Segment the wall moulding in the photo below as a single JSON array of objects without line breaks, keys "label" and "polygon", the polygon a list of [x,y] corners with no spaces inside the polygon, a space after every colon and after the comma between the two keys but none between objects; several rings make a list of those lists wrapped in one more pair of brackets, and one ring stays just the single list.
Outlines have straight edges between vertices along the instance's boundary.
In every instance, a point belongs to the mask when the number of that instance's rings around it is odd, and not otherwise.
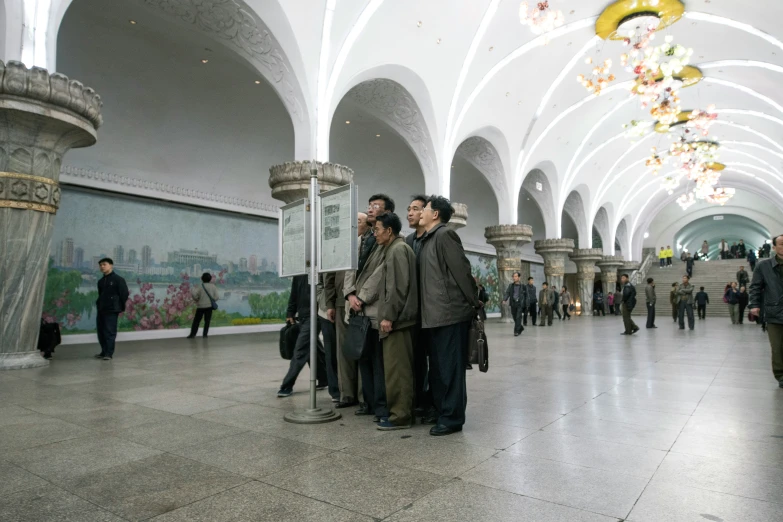
[{"label": "wall moulding", "polygon": [[264,217],[278,218],[278,206],[220,194],[201,191],[165,183],[135,178],[115,173],[104,172],[70,166],[63,166],[60,175],[60,181],[65,184],[80,186],[149,197],[157,199],[189,204],[204,207]]}]

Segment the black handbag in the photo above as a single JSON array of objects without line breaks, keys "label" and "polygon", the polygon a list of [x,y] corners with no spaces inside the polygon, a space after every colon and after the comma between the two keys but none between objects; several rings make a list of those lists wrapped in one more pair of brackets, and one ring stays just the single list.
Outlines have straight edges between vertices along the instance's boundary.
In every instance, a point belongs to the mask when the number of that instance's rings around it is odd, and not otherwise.
[{"label": "black handbag", "polygon": [[46,323],[42,318],[37,346],[39,351],[43,352],[44,358],[49,359],[57,346],[61,344],[61,335],[59,323]]},{"label": "black handbag", "polygon": [[202,287],[204,291],[208,297],[210,301],[212,310],[216,310],[218,309],[218,305],[217,303],[207,291],[203,283],[202,282]]},{"label": "black handbag", "polygon": [[469,331],[468,345],[470,360],[470,364],[477,364],[481,372],[487,372],[489,363],[488,358],[488,344],[483,321],[477,317],[472,322]]},{"label": "black handbag", "polygon": [[342,347],[344,356],[349,360],[356,361],[361,358],[368,343],[368,340],[371,329],[371,319],[362,313],[357,314],[352,311],[350,313],[346,335],[346,339]]},{"label": "black handbag", "polygon": [[301,327],[296,321],[292,324],[288,323],[281,329],[279,345],[280,355],[284,360],[292,360],[296,343]]}]

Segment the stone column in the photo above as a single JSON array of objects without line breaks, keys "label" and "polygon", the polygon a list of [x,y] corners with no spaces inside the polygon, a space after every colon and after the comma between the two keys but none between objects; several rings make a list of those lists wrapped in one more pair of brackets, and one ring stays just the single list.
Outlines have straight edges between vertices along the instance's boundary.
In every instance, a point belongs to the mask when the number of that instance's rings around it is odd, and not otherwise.
[{"label": "stone column", "polygon": [[569,257],[577,264],[577,292],[578,298],[581,304],[581,315],[592,315],[592,306],[593,290],[595,282],[595,267],[597,262],[601,261],[603,257],[603,253],[602,249],[575,249],[573,254]]},{"label": "stone column", "polygon": [[[310,184],[310,171],[312,163],[308,161],[288,162],[270,167],[269,185],[272,190],[272,197],[288,204],[308,197]],[[318,173],[318,181],[321,192],[329,191],[348,184],[353,181],[354,172],[350,168],[337,164],[316,162]]]},{"label": "stone column", "polygon": [[636,275],[641,266],[641,262],[631,261],[625,261],[618,269],[618,280],[623,273],[628,274],[630,282],[635,285],[640,284],[636,279]]},{"label": "stone column", "polygon": [[467,225],[468,215],[467,205],[463,203],[458,203],[452,202],[451,204],[454,210],[454,212],[450,220],[447,225],[450,229],[457,230],[466,226]]},{"label": "stone column", "polygon": [[605,296],[604,303],[605,311],[608,311],[608,293],[616,291],[615,290],[618,278],[618,268],[624,263],[623,256],[603,256],[602,260],[596,263],[601,271],[601,277],[603,289]]},{"label": "stone column", "polygon": [[[498,279],[498,289],[501,299],[508,285],[512,283],[514,270],[522,272],[524,281],[530,273],[529,263],[526,271],[523,269],[521,259],[523,246],[532,241],[532,228],[528,225],[497,225],[485,228],[485,240],[496,249],[497,255]],[[501,303],[501,316],[503,322],[513,322],[510,307]]]},{"label": "stone column", "polygon": [[549,288],[554,288],[558,293],[563,285],[565,273],[565,265],[568,255],[574,251],[575,244],[573,239],[548,239],[536,241],[534,245],[536,251],[544,260],[544,271]]},{"label": "stone column", "polygon": [[64,154],[72,148],[92,146],[96,141],[98,128],[102,122],[100,111],[103,104],[96,92],[61,74],[34,67],[28,70],[22,63],[12,61],[7,64],[0,64],[0,369],[17,369],[48,365],[48,361],[41,357],[37,348],[54,217],[59,205],[61,193],[58,182]]}]

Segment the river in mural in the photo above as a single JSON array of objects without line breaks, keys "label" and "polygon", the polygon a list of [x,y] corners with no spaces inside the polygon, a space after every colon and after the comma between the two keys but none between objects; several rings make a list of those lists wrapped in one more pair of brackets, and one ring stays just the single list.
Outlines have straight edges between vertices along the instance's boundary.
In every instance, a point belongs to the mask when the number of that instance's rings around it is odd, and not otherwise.
[{"label": "river in mural", "polygon": [[159,201],[70,188],[65,188],[55,224],[50,256],[43,315],[45,320],[59,322],[65,334],[95,332],[95,301],[97,297],[98,260],[107,256],[114,260],[116,272],[126,279],[130,292],[125,313],[120,316],[119,331],[133,331],[189,327],[196,307],[189,295],[191,286],[201,284],[201,275],[208,272],[220,290],[219,309],[213,313],[213,327],[259,324],[284,321],[291,280],[279,278],[277,273],[278,221],[192,207]]},{"label": "river in mural", "polygon": [[499,287],[497,265],[495,256],[491,256],[468,252],[467,256],[470,262],[473,276],[477,278],[479,284],[483,285],[487,293],[488,299],[485,308],[487,313],[499,313],[501,297]]}]

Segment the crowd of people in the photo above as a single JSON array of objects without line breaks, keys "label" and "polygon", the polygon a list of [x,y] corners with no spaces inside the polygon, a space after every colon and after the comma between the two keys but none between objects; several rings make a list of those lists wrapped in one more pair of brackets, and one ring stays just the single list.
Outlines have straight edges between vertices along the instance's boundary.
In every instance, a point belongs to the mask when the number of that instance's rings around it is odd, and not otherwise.
[{"label": "crowd of people", "polygon": [[[410,428],[417,416],[422,424],[433,424],[429,434],[435,436],[447,435],[463,430],[467,400],[466,371],[469,367],[467,348],[470,323],[483,308],[480,290],[471,274],[471,268],[458,235],[446,226],[454,211],[448,199],[438,196],[414,196],[408,208],[407,220],[414,232],[406,237],[401,236],[402,222],[395,212],[395,202],[384,193],[370,196],[367,212],[358,215],[359,250],[357,270],[325,274],[318,280],[318,329],[323,333],[324,345],[323,364],[319,364],[318,388],[328,389],[336,408],[356,407],[355,414],[373,419],[380,431]],[[310,323],[311,317],[307,276],[294,277],[286,321],[301,325],[289,368],[277,395],[282,398],[291,396],[297,377],[309,360]]]}]

